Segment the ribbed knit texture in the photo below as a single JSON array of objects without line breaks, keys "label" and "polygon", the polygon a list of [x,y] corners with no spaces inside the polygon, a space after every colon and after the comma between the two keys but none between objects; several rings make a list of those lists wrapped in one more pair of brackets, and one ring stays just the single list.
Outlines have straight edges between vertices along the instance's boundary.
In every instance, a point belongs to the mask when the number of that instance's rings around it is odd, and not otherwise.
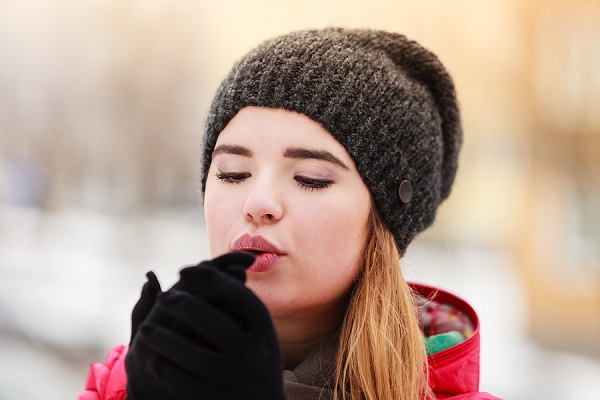
[{"label": "ribbed knit texture", "polygon": [[[249,106],[280,108],[301,113],[318,122],[344,146],[354,161],[359,173],[371,192],[377,209],[386,225],[394,234],[399,250],[403,253],[414,237],[434,221],[438,205],[449,195],[457,168],[458,155],[462,139],[461,123],[452,79],[434,54],[402,35],[373,30],[329,28],[327,29],[296,32],[266,41],[240,60],[218,88],[206,120],[203,148],[201,185],[203,193],[214,147],[219,134],[240,109]],[[406,179],[411,181],[414,192],[411,201],[405,204],[398,197],[399,184]]]}]

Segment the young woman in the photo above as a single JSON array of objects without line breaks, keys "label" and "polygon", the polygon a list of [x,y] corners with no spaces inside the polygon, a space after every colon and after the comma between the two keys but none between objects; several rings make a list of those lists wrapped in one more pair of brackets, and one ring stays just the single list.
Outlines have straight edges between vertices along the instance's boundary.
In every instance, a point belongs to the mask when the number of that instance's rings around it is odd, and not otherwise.
[{"label": "young woman", "polygon": [[434,54],[400,35],[381,31],[332,29],[295,32],[265,42],[237,63],[218,89],[207,118],[202,158],[202,191],[211,255],[216,258],[182,270],[179,281],[164,293],[152,272],[132,313],[132,336],[129,346],[119,346],[110,351],[106,364],[93,364],[81,399],[423,399],[428,398],[495,399],[487,393],[478,393],[479,330],[477,317],[469,305],[451,294],[422,285],[408,285],[403,278],[399,261],[416,235],[433,223],[438,205],[449,195],[454,178],[462,136],[459,114],[452,80]]}]

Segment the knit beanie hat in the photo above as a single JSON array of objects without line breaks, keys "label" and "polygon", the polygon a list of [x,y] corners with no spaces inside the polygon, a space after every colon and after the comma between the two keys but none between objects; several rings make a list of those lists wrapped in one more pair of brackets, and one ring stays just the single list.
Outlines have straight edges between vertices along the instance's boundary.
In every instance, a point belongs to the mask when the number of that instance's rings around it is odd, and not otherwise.
[{"label": "knit beanie hat", "polygon": [[320,124],[345,147],[372,196],[376,208],[386,226],[394,235],[398,249],[402,255],[414,237],[434,222],[438,205],[448,197],[457,169],[458,155],[462,140],[460,117],[452,79],[434,54],[402,35],[375,30],[329,28],[296,32],[266,41],[239,60],[217,90],[206,120],[202,159],[201,187],[204,192],[212,154],[219,134],[240,109],[249,106],[279,108],[304,114]]}]

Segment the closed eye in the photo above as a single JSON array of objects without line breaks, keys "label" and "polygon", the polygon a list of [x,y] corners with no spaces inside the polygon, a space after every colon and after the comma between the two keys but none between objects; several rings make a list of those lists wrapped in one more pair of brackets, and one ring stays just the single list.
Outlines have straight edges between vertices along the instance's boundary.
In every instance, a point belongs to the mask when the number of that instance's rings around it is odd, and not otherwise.
[{"label": "closed eye", "polygon": [[333,180],[325,179],[317,179],[297,176],[293,179],[295,179],[300,187],[306,190],[312,191],[317,190],[324,189],[332,186],[334,182]]},{"label": "closed eye", "polygon": [[229,173],[223,172],[218,172],[215,174],[216,178],[224,182],[225,183],[233,184],[237,184],[241,183],[247,178],[251,176],[251,174],[250,173],[240,172],[233,172]]}]

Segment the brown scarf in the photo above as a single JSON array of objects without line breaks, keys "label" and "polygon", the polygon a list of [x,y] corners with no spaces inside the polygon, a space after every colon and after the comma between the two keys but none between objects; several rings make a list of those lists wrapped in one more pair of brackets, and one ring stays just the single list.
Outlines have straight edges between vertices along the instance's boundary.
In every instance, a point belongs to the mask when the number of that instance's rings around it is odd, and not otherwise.
[{"label": "brown scarf", "polygon": [[335,371],[335,362],[339,333],[337,333],[326,338],[322,344],[316,349],[292,371],[286,369],[283,374],[285,395],[287,400],[328,400],[333,398],[333,379]]}]

